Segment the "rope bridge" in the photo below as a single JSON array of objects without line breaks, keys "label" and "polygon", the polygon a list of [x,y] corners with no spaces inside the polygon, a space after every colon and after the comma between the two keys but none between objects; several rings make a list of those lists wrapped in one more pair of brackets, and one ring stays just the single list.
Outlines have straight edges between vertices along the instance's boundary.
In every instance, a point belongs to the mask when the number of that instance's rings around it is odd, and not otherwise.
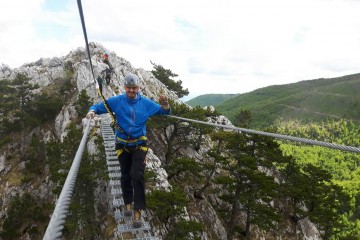
[{"label": "rope bridge", "polygon": [[[146,220],[146,215],[142,216],[142,227],[134,229],[132,226],[132,217],[126,217],[123,215],[124,209],[124,203],[120,186],[120,166],[115,153],[115,139],[113,130],[109,125],[114,121],[110,111],[110,113],[101,115],[101,131],[104,142],[106,157],[106,161],[108,168],[108,174],[110,179],[111,193],[113,199],[112,203],[115,210],[114,217],[118,224],[116,233],[118,237],[123,237],[124,234],[129,233],[135,234],[135,239],[142,240],[155,240],[160,238],[151,235],[151,230],[150,225]],[[44,240],[61,239],[62,231],[65,221],[81,161],[81,159],[86,143],[90,127],[90,119],[86,127],[81,141],[68,175],[58,200],[44,236]],[[279,134],[260,131],[242,128],[226,125],[217,124],[190,119],[170,115],[169,117],[185,121],[208,125],[215,127],[224,128],[242,133],[255,134],[286,140],[298,142],[311,145],[316,145],[356,153],[360,153],[360,148],[357,147],[347,146],[309,139],[295,137]],[[82,9],[80,0],[78,0],[79,10],[83,28],[87,51],[90,63],[92,73],[97,89],[100,89],[96,83],[90,55]]]}]

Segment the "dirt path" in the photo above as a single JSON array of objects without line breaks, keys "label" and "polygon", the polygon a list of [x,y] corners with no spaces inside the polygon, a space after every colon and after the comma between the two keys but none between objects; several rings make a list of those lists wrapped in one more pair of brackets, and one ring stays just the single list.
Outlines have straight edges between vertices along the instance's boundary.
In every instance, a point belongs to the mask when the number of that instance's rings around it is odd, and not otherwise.
[{"label": "dirt path", "polygon": [[315,111],[310,110],[306,108],[300,108],[285,104],[281,104],[279,105],[285,106],[289,108],[290,108],[298,110],[312,113],[317,115],[326,116],[334,117],[335,118],[340,119],[341,117],[335,115],[323,113]]}]

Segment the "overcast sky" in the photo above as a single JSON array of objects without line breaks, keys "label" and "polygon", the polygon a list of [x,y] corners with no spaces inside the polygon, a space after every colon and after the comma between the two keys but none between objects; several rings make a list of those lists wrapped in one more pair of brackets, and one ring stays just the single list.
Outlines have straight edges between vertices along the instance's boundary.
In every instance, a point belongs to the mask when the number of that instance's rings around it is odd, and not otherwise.
[{"label": "overcast sky", "polygon": [[[129,61],[136,68],[152,70],[151,61],[173,71],[183,83],[183,87],[189,89],[190,93],[188,99],[202,94],[213,93],[243,93],[267,86],[320,78],[336,77],[360,72],[360,0],[195,0],[191,1],[181,0],[130,0],[126,1],[112,0],[82,0],[89,41],[100,43],[106,48]],[[0,10],[0,62],[15,68],[25,63],[33,62],[43,57],[63,56],[76,49],[85,46],[77,4],[75,0],[13,0],[2,2]]]}]

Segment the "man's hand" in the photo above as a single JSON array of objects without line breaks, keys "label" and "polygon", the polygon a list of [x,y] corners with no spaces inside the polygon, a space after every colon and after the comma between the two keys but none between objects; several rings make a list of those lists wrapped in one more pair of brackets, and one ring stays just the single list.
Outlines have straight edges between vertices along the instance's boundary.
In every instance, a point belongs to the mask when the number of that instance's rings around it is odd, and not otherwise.
[{"label": "man's hand", "polygon": [[95,116],[95,112],[94,111],[90,111],[86,114],[86,118],[89,119],[93,119]]},{"label": "man's hand", "polygon": [[161,106],[164,110],[168,110],[170,108],[167,96],[162,95],[160,96],[159,97],[159,102]]}]

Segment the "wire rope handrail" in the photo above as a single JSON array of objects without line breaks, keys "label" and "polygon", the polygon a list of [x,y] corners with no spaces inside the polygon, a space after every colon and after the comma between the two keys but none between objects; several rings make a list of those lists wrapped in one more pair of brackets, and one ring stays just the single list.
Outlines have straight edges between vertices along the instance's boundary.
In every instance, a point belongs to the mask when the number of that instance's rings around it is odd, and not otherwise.
[{"label": "wire rope handrail", "polygon": [[201,124],[208,125],[216,127],[224,128],[233,130],[247,133],[260,135],[286,140],[299,142],[311,145],[316,145],[335,149],[352,152],[356,153],[360,153],[360,148],[356,147],[337,144],[303,138],[290,136],[286,135],[261,131],[243,128],[236,127],[232,126],[213,123],[212,123],[196,120],[180,117],[172,115],[167,115],[167,117],[171,117],[177,119],[189,122],[199,123]]},{"label": "wire rope handrail", "polygon": [[86,143],[90,127],[90,121],[89,119],[81,141],[74,159],[61,192],[53,213],[47,228],[43,239],[46,240],[60,239],[62,234],[62,229],[63,229],[71,198],[75,184],[77,176],[81,161],[82,156]]}]

